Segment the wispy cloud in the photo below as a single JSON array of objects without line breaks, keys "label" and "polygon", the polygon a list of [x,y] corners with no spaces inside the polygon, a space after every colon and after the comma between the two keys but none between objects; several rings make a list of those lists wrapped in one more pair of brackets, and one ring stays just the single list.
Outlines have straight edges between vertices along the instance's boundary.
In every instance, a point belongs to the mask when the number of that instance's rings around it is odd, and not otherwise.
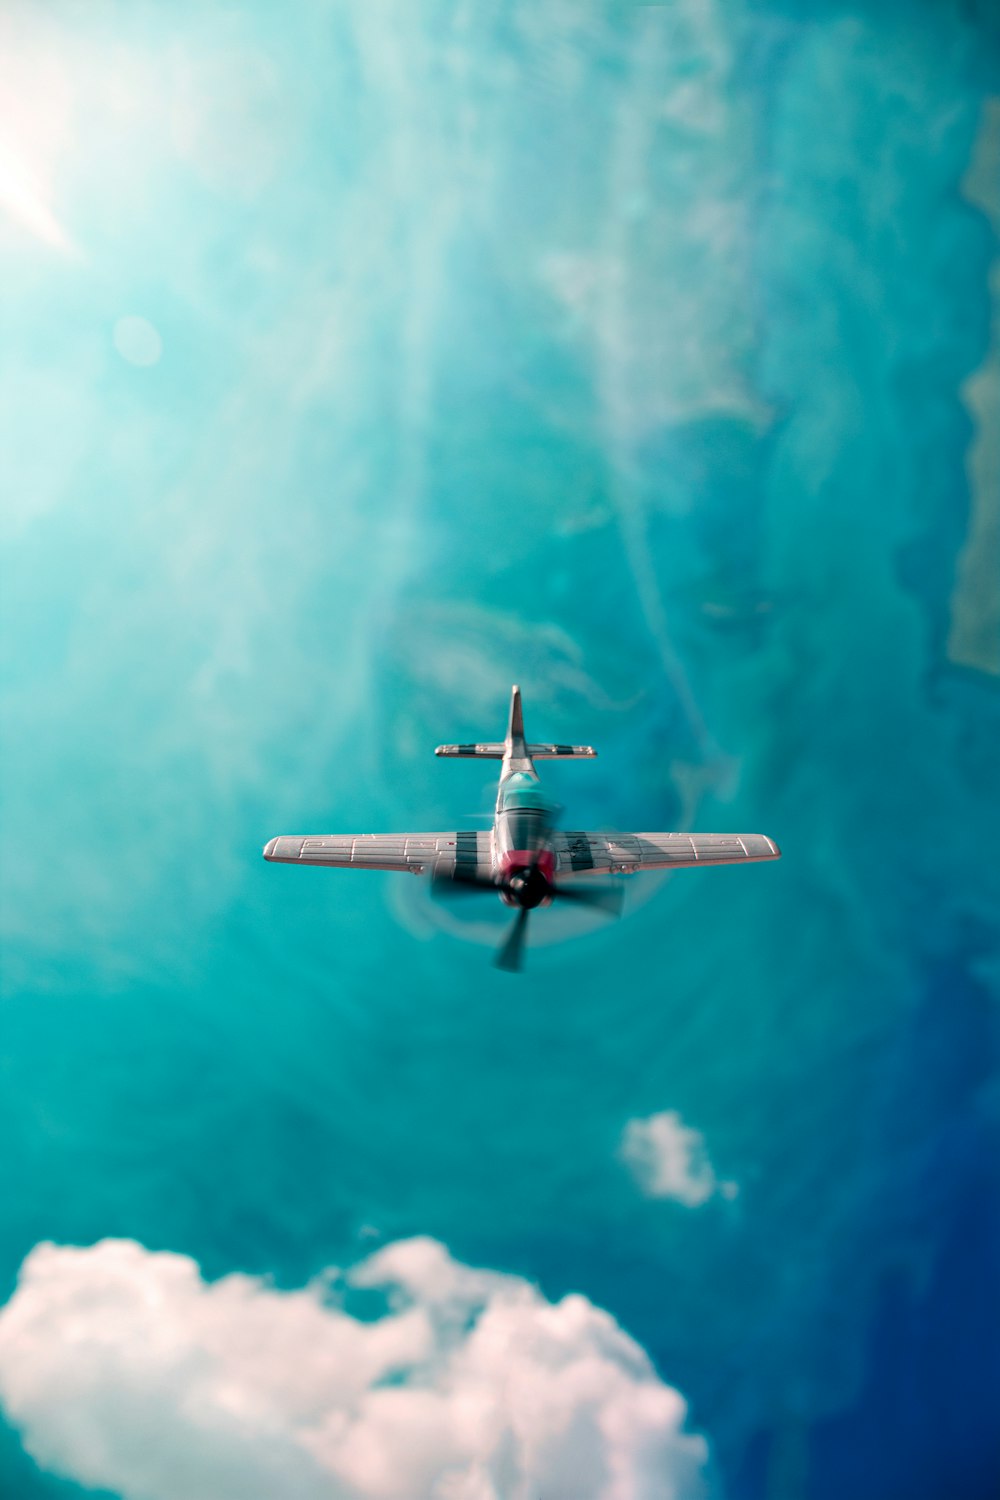
[{"label": "wispy cloud", "polygon": [[[310,1500],[497,1500],[524,1500],[542,1494],[571,1494],[578,1500],[683,1500],[704,1494],[705,1440],[683,1431],[686,1409],[682,1396],[659,1380],[641,1348],[606,1313],[578,1294],[553,1304],[521,1278],[464,1267],[433,1239],[392,1243],[349,1272],[288,1293],[241,1274],[206,1284],[195,1262],[178,1254],[150,1252],[133,1241],[106,1241],[85,1250],[40,1244],[23,1265],[18,1288],[0,1316],[0,1400],[42,1466],[133,1500],[270,1500],[278,1493]],[[380,1298],[381,1317],[353,1316],[350,1298]]]},{"label": "wispy cloud", "polygon": [[622,1137],[620,1153],[644,1192],[651,1197],[673,1199],[688,1207],[699,1207],[717,1193],[726,1198],[736,1197],[739,1188],[734,1181],[719,1181],[710,1160],[702,1133],[684,1123],[678,1111],[664,1111],[645,1118],[629,1120]]}]

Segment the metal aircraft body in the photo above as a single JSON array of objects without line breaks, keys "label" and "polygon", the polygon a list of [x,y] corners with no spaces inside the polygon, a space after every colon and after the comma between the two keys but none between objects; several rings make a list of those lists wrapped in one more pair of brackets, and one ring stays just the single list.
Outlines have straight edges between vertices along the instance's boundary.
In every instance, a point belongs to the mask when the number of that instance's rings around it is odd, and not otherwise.
[{"label": "metal aircraft body", "polygon": [[279,836],[271,839],[262,851],[266,860],[283,863],[430,873],[436,894],[454,896],[490,891],[519,913],[495,960],[500,968],[520,969],[529,912],[556,899],[573,901],[613,913],[621,908],[621,883],[594,881],[594,877],[682,867],[765,861],[781,857],[773,840],[761,834],[567,832],[554,827],[558,807],[543,794],[533,761],[546,758],[591,758],[597,754],[591,746],[525,742],[520,689],[514,686],[505,741],[437,746],[437,756],[494,759],[502,761],[493,824],[489,831],[347,835]]}]

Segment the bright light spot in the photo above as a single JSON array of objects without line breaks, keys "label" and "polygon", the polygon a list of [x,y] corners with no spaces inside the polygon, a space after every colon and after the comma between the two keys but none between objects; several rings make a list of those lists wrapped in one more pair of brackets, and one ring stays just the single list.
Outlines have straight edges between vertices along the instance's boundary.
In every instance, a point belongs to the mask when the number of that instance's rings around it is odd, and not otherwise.
[{"label": "bright light spot", "polygon": [[0,144],[0,210],[21,227],[48,246],[65,254],[75,254],[75,248],[46,200],[46,195],[40,183],[27,166],[9,147]]},{"label": "bright light spot", "polygon": [[141,316],[129,315],[116,320],[113,336],[115,347],[124,360],[135,366],[146,367],[154,365],[160,360],[162,352],[162,342],[159,332],[150,322]]},{"label": "bright light spot", "polygon": [[60,162],[73,140],[73,87],[70,73],[60,55],[58,26],[37,14],[52,7],[30,7],[26,6],[0,5],[0,219],[4,222],[4,247],[19,251],[28,246],[11,240],[8,225],[64,256],[79,257],[80,253],[55,211]]}]

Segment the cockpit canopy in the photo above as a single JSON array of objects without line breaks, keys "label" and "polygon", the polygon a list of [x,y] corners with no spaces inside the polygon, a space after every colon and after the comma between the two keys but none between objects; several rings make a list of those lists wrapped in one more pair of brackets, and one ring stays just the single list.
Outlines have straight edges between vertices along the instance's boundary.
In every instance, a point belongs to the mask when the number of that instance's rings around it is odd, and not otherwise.
[{"label": "cockpit canopy", "polygon": [[500,811],[533,810],[549,814],[556,812],[556,806],[544,793],[535,779],[524,773],[515,773],[505,781],[501,790]]}]

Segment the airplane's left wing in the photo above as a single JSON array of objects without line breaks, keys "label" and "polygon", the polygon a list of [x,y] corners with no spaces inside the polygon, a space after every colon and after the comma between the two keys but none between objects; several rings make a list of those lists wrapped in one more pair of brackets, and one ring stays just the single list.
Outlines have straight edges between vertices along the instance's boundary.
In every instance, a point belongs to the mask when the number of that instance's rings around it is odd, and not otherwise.
[{"label": "airplane's left wing", "polygon": [[559,832],[553,840],[560,873],[575,874],[619,872],[628,873],[639,871],[771,860],[780,858],[780,849],[769,837],[760,834],[678,833],[611,833],[581,832]]},{"label": "airplane's left wing", "polygon": [[486,832],[456,832],[347,835],[282,836],[271,839],[262,852],[268,861],[333,867],[418,872],[427,869],[442,874],[451,874],[457,869],[487,874],[491,866],[490,834]]}]

